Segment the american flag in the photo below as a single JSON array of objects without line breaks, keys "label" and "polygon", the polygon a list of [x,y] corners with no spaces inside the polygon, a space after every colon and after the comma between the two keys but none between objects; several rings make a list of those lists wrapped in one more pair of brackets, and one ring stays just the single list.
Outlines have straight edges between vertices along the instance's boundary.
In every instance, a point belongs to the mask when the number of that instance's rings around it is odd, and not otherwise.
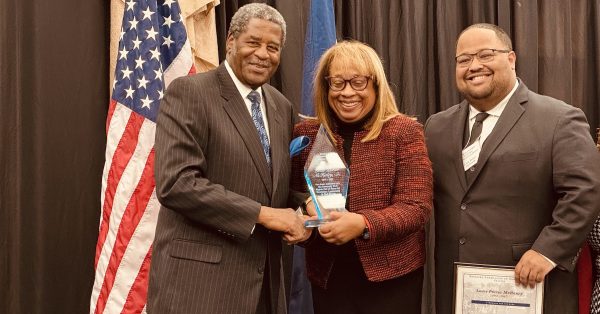
[{"label": "american flag", "polygon": [[166,88],[173,79],[195,72],[190,44],[181,17],[179,5],[176,0],[126,0],[121,30],[114,82],[107,120],[107,133],[106,160],[102,177],[101,214],[95,260],[95,279],[90,302],[90,313],[145,313],[148,278],[152,243],[160,205],[155,195],[154,166],[154,150],[155,124],[160,101]]}]

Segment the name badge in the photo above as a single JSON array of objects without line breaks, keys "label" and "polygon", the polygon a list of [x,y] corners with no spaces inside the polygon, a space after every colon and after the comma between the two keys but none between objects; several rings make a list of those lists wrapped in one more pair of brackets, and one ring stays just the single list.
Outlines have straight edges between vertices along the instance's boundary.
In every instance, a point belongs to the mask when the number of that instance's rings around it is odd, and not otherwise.
[{"label": "name badge", "polygon": [[476,142],[462,150],[462,156],[464,171],[466,171],[473,166],[478,162],[479,155],[481,150],[481,146],[479,145],[479,141],[476,141]]}]

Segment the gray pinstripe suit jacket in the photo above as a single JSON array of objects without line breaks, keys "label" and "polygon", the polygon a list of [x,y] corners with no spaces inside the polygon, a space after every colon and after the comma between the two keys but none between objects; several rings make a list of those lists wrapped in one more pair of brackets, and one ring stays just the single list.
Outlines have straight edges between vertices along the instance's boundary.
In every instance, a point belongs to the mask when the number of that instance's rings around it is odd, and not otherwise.
[{"label": "gray pinstripe suit jacket", "polygon": [[[281,234],[269,231],[258,225],[252,234],[261,206],[288,207],[290,164],[288,148],[295,114],[289,101],[274,88],[266,84],[262,86],[265,97],[270,134],[273,174],[269,170],[256,129],[245,104],[223,64],[218,69],[197,75],[180,78],[172,82],[161,104],[157,121],[155,174],[157,196],[162,206],[159,216],[153,248],[148,297],[148,309],[150,313],[254,313],[258,303],[264,272],[270,271],[271,306],[278,313],[285,313],[285,300],[281,272]],[[264,270],[267,257],[271,269]]]}]

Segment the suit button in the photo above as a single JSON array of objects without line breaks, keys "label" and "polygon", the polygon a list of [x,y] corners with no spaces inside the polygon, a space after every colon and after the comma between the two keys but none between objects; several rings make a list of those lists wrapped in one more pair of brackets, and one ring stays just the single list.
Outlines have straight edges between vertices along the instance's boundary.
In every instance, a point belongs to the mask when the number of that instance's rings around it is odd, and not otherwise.
[{"label": "suit button", "polygon": [[460,238],[459,241],[460,244],[463,245],[466,243],[466,239],[464,238]]},{"label": "suit button", "polygon": [[464,203],[463,202],[460,206],[460,209],[464,211],[465,210],[467,209],[467,205]]},{"label": "suit button", "polygon": [[474,172],[476,170],[475,166],[471,166],[473,167],[469,168],[469,171]]},{"label": "suit button", "polygon": [[264,272],[264,268],[266,267],[262,266],[259,266],[258,269],[258,273],[261,274]]}]

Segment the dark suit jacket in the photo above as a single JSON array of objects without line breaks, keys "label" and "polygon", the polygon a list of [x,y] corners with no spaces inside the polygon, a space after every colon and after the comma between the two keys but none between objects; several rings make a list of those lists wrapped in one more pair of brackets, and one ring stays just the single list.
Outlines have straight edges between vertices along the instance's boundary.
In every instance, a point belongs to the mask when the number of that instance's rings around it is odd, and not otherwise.
[{"label": "dark suit jacket", "polygon": [[[264,271],[270,272],[271,301],[276,313],[285,313],[285,301],[281,273],[281,233],[268,231],[258,224],[253,231],[261,206],[288,207],[288,186],[290,171],[289,142],[291,137],[294,115],[291,103],[274,88],[266,84],[262,86],[265,98],[269,125],[272,162],[272,175],[267,164],[257,132],[247,107],[223,64],[215,70],[174,80],[169,87],[161,104],[156,133],[156,195],[162,206],[158,220],[153,248],[149,287],[148,308],[150,313],[254,313],[258,303]],[[265,270],[266,258],[271,268]]]},{"label": "dark suit jacket", "polygon": [[435,263],[435,286],[437,313],[451,313],[453,309],[453,263],[458,262],[515,265],[527,249],[533,249],[559,264],[546,278],[545,313],[577,313],[577,275],[572,273],[581,246],[600,210],[600,160],[589,131],[589,127],[582,111],[555,99],[532,92],[521,82],[483,146],[475,172],[476,178],[472,184],[467,184],[461,156],[463,138],[469,107],[466,101],[430,117],[425,126],[427,144],[434,171]]}]

